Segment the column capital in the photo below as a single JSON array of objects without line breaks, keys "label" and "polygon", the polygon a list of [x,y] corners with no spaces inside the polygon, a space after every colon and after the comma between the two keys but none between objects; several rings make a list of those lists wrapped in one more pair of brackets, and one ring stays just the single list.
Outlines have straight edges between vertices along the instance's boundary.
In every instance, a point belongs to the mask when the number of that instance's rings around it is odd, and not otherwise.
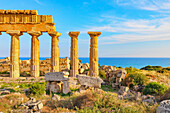
[{"label": "column capital", "polygon": [[27,33],[32,36],[38,36],[42,35],[42,32],[38,31],[28,31]]},{"label": "column capital", "polygon": [[69,36],[71,37],[76,36],[74,37],[78,37],[78,36],[80,32],[79,31],[75,31],[73,32],[69,32]]},{"label": "column capital", "polygon": [[6,33],[12,36],[17,35],[19,36],[23,34],[23,33],[18,30],[9,30],[7,31],[6,32]]},{"label": "column capital", "polygon": [[52,37],[57,36],[58,37],[62,35],[63,34],[56,31],[52,31],[54,32],[48,32],[48,34]]},{"label": "column capital", "polygon": [[100,36],[101,34],[101,32],[94,32],[90,31],[87,33],[91,36]]}]

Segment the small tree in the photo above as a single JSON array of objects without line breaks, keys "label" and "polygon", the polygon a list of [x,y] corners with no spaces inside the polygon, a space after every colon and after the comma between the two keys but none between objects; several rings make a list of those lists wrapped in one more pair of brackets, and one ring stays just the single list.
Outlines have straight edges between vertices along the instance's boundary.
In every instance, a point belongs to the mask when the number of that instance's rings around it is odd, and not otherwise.
[{"label": "small tree", "polygon": [[162,84],[155,82],[149,82],[151,83],[147,84],[143,91],[143,94],[147,95],[145,94],[152,94],[150,95],[154,94],[159,95],[163,95],[168,89],[168,87],[163,84]]}]

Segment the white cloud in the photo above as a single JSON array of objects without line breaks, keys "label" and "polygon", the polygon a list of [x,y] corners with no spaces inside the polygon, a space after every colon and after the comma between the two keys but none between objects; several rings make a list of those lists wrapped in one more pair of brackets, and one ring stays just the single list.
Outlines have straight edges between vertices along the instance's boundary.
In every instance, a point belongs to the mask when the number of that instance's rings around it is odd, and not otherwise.
[{"label": "white cloud", "polygon": [[129,6],[134,7],[141,9],[155,11],[159,12],[159,14],[155,15],[147,15],[151,18],[149,19],[142,19],[144,18],[138,19],[128,19],[125,17],[122,18],[115,16],[102,15],[98,20],[100,20],[98,25],[96,26],[85,26],[87,27],[86,29],[81,31],[81,33],[86,33],[89,31],[102,31],[103,36],[99,38],[100,44],[114,44],[127,43],[134,42],[151,41],[166,40],[170,40],[170,14],[169,16],[170,10],[170,0],[116,0],[116,3],[125,7]]},{"label": "white cloud", "polygon": [[42,5],[42,3],[38,0],[34,0],[37,4]]},{"label": "white cloud", "polygon": [[103,37],[99,38],[100,44],[114,44],[125,43],[134,42],[149,41],[166,40],[170,40],[170,16],[162,17],[164,18],[142,19],[137,19],[139,20],[132,19],[128,19],[115,17],[107,16],[103,16],[104,19],[107,24],[108,25],[88,27],[89,29],[83,31],[80,33],[87,33],[87,31],[102,31]]},{"label": "white cloud", "polygon": [[125,6],[124,5],[137,8],[139,9],[148,10],[161,12],[170,13],[170,0],[116,0],[116,3],[121,6]]}]

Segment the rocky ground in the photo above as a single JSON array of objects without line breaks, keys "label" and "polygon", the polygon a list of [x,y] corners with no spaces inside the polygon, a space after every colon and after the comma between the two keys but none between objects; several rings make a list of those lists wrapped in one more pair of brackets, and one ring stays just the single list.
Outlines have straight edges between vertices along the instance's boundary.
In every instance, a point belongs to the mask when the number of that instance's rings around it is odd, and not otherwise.
[{"label": "rocky ground", "polygon": [[[157,113],[165,112],[170,112],[170,90],[166,89],[166,91],[162,93],[162,92],[150,94],[146,94],[143,91],[147,84],[154,82],[159,83],[164,83],[166,87],[170,88],[169,82],[170,78],[170,73],[168,72],[160,73],[156,71],[141,70],[133,68],[128,68],[124,69],[120,68],[116,68],[112,66],[100,66],[100,76],[103,80],[101,88],[86,87],[82,89],[79,83],[77,78],[69,78],[69,83],[71,92],[69,94],[57,93],[51,93],[46,90],[46,83],[43,76],[39,79],[31,78],[26,78],[14,80],[18,82],[9,82],[12,81],[7,78],[0,78],[0,112],[6,113],[10,112],[14,112],[18,113],[19,112],[23,113],[30,112],[51,112],[53,113],[64,112],[93,113],[95,112],[100,113],[110,112],[117,113],[155,113],[157,110]],[[134,76],[140,77],[146,76],[148,80],[144,85],[134,84],[132,88],[131,86],[133,82],[129,78]],[[79,72],[81,68],[83,74],[88,73],[88,67],[86,63],[85,65],[81,65],[79,70]],[[143,73],[139,76],[138,75],[132,73]]]}]

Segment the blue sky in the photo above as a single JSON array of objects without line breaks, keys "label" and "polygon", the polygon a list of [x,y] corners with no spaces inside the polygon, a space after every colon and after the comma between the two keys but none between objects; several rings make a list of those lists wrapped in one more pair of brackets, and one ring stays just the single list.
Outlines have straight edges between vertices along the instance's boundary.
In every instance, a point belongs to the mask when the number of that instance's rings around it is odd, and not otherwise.
[{"label": "blue sky", "polygon": [[[99,38],[99,57],[170,57],[170,0],[12,0],[0,0],[0,8],[5,10],[10,9],[27,9],[29,10],[34,9],[38,10],[38,15],[53,15],[53,21],[55,24],[57,31],[62,33],[62,36],[59,37],[60,42],[59,40],[60,57],[70,56],[70,38],[68,35],[68,31],[79,31],[81,32],[78,38],[79,40],[79,57],[89,57],[90,38],[87,32],[90,31],[100,31],[103,33]],[[43,35],[39,37],[40,43],[40,57],[50,57],[51,37],[47,33],[43,33]],[[24,35],[20,36],[20,57],[30,57],[31,49],[31,38],[28,34],[24,33]],[[10,56],[10,36],[4,32],[0,37],[0,57]]]}]

